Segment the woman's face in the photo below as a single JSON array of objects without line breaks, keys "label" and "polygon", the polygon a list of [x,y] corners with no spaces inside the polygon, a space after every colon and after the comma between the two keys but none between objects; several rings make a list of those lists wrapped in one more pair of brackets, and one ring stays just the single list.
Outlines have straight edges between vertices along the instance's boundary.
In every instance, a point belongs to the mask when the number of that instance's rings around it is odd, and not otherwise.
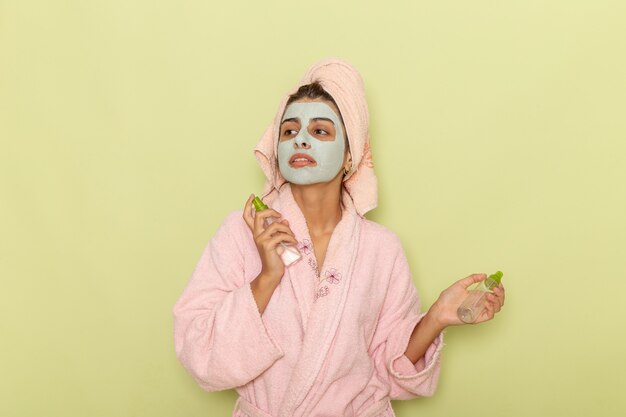
[{"label": "woman's face", "polygon": [[286,108],[281,121],[277,153],[279,169],[286,180],[296,184],[311,184],[330,181],[335,178],[342,169],[348,154],[347,141],[343,124],[339,115],[339,111],[333,103],[322,99],[303,99],[292,103]]}]

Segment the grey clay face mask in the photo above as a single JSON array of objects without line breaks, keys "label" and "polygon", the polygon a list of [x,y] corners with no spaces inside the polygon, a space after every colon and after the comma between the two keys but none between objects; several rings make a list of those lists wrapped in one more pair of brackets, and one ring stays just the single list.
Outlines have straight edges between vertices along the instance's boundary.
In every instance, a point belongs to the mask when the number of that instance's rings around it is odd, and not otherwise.
[{"label": "grey clay face mask", "polygon": [[[327,103],[315,101],[317,102],[296,102],[289,105],[286,110],[281,121],[292,118],[298,118],[300,122],[300,129],[295,137],[278,143],[278,152],[277,150],[279,169],[282,175],[287,181],[296,184],[311,184],[331,181],[339,172],[343,164],[345,148],[344,132],[340,118]],[[312,118],[326,118],[331,120],[334,124],[336,134],[333,141],[322,141],[309,134],[308,127]],[[289,164],[291,157],[299,152],[309,155],[316,161],[317,165],[313,166],[294,167]],[[304,144],[311,145],[305,148]]]}]

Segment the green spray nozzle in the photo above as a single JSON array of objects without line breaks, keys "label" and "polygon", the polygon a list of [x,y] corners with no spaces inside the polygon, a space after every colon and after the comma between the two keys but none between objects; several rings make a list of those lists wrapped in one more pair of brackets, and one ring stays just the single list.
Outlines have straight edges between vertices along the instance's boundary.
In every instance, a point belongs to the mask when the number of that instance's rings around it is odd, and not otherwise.
[{"label": "green spray nozzle", "polygon": [[257,196],[256,195],[252,203],[256,211],[260,211],[268,209],[268,206],[264,204],[262,200]]},{"label": "green spray nozzle", "polygon": [[497,271],[497,272],[488,276],[487,279],[491,279],[497,282],[497,284],[500,284],[503,274],[501,271]]}]

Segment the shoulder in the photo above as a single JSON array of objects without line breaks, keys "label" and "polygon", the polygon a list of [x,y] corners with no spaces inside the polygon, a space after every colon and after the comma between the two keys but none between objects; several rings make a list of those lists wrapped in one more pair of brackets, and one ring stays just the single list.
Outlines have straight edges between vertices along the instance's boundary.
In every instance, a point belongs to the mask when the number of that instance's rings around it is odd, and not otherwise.
[{"label": "shoulder", "polygon": [[387,252],[402,252],[402,244],[398,235],[393,231],[387,227],[381,224],[365,218],[362,218],[362,237],[368,242],[375,243],[379,250]]},{"label": "shoulder", "polygon": [[227,214],[221,226],[240,228],[243,226],[247,226],[243,217],[243,209],[239,209],[230,212]]},{"label": "shoulder", "polygon": [[238,240],[247,237],[250,231],[243,217],[243,209],[239,209],[234,211],[229,212],[219,226],[216,232],[216,236]]},{"label": "shoulder", "polygon": [[252,234],[243,218],[243,210],[230,211],[223,219],[210,239],[205,250],[210,251],[212,258],[226,262],[231,262],[234,256],[238,258],[243,257],[252,238]]}]

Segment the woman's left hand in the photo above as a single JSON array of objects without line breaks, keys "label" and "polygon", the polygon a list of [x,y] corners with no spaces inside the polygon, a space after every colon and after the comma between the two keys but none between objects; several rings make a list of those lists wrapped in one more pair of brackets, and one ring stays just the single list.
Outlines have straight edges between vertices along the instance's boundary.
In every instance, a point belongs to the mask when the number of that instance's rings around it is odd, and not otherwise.
[{"label": "woman's left hand", "polygon": [[[457,316],[457,309],[470,293],[466,288],[477,282],[484,280],[488,275],[483,273],[481,274],[473,274],[458,281],[442,292],[429,311],[433,319],[443,327],[466,324]],[[473,324],[477,324],[486,321],[491,320],[501,309],[504,304],[505,298],[505,292],[503,284],[501,283],[493,289],[493,293],[486,294],[485,304],[485,308]]]}]

